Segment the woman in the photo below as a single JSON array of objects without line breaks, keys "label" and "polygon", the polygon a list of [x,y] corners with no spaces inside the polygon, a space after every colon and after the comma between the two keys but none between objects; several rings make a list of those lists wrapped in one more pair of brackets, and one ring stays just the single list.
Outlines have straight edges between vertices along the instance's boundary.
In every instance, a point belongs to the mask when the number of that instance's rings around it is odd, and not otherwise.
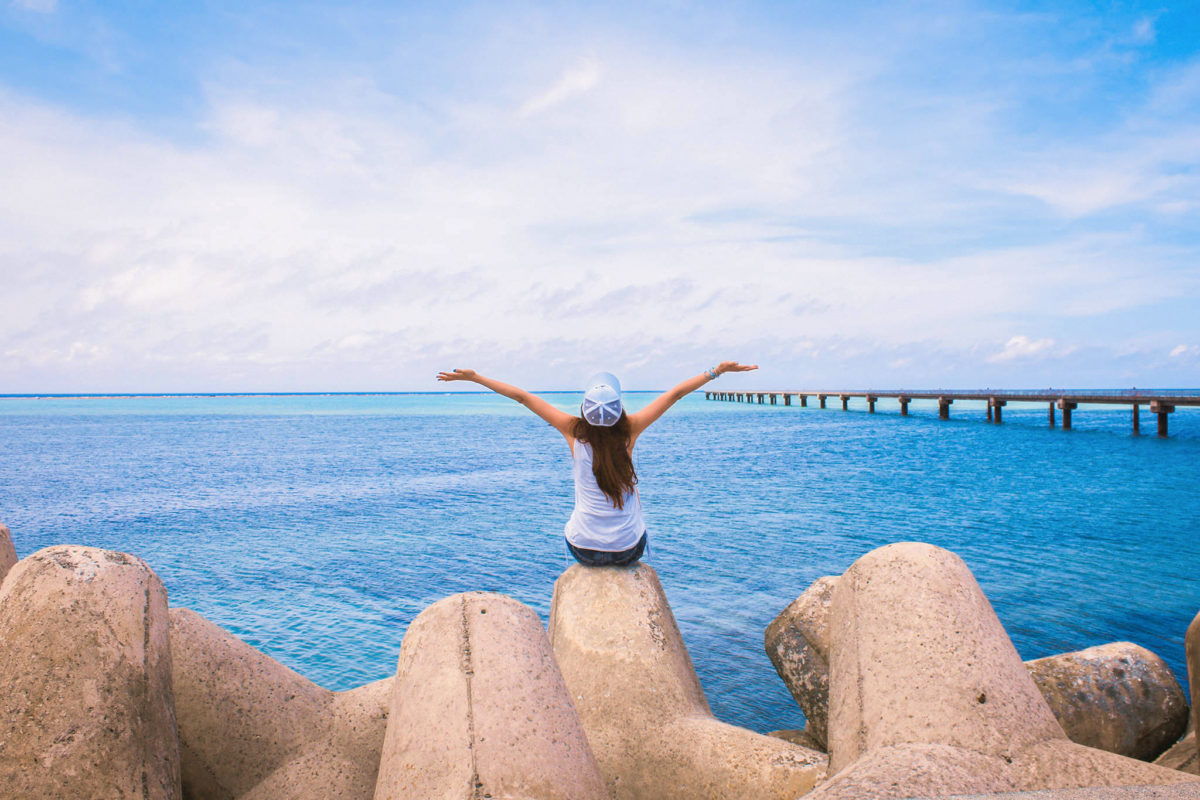
[{"label": "woman", "polygon": [[638,437],[677,401],[724,373],[755,370],[757,366],[727,361],[679,384],[661,395],[640,411],[628,415],[623,408],[619,381],[609,373],[599,373],[588,381],[579,417],[562,412],[543,399],[520,388],[485,377],[472,370],[457,369],[437,374],[438,381],[471,381],[518,402],[537,414],[563,435],[572,453],[576,506],[564,529],[569,549],[579,563],[590,566],[626,565],[637,561],[645,551],[647,536],[636,486],[638,480],[631,456]]}]

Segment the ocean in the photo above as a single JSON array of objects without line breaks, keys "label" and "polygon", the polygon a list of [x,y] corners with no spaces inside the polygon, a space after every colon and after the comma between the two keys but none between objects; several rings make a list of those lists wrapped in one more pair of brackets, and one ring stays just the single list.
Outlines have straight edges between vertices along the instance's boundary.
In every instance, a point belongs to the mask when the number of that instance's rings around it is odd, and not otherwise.
[{"label": "ocean", "polygon": [[[493,394],[0,398],[0,520],[10,527],[19,556],[53,544],[76,543],[130,552],[146,560],[166,584],[171,604],[191,608],[328,689],[343,690],[393,674],[405,628],[429,603],[468,589],[502,592],[530,605],[546,620],[554,580],[570,563],[561,534],[572,505],[569,453],[562,437],[518,405]],[[1080,406],[1072,432],[1048,428],[1044,405],[1009,405],[1001,426],[986,423],[983,403],[955,402],[950,421],[939,421],[934,402],[913,402],[909,418],[884,399],[872,415],[856,400],[849,411],[715,402],[693,394],[643,435],[634,453],[651,544],[646,560],[658,571],[713,711],[722,720],[760,731],[803,726],[802,716],[764,653],[763,632],[770,621],[817,577],[839,574],[863,553],[889,542],[917,539],[951,549],[969,564],[1024,659],[1120,640],[1133,641],[1161,655],[1186,685],[1182,637],[1200,607],[1200,409],[1181,409],[1171,416],[1171,437],[1153,437],[1153,417],[1144,412],[1142,437],[1130,436],[1128,408]],[[578,393],[544,395],[566,411],[578,407]],[[654,395],[629,392],[627,406],[639,408]]]}]

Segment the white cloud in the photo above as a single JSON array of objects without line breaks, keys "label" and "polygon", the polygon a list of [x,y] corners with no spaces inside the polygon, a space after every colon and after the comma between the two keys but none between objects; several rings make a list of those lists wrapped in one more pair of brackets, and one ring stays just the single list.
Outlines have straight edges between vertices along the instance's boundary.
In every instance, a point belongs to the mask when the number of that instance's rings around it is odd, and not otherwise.
[{"label": "white cloud", "polygon": [[11,5],[17,8],[40,13],[54,13],[57,9],[57,0],[11,0]]},{"label": "white cloud", "polygon": [[1000,352],[988,357],[988,362],[995,363],[1046,356],[1055,344],[1053,339],[1039,339],[1035,340],[1023,335],[1018,335],[1010,338]]},{"label": "white cloud", "polygon": [[1138,44],[1150,44],[1154,42],[1156,38],[1155,17],[1151,16],[1141,18],[1135,22],[1131,32],[1132,41]]},{"label": "white cloud", "polygon": [[266,146],[276,143],[281,134],[279,113],[276,109],[258,106],[247,103],[234,103],[217,107],[209,128],[219,135],[235,143],[255,147]]},{"label": "white cloud", "polygon": [[1180,344],[1172,349],[1169,354],[1171,358],[1190,358],[1200,356],[1200,345],[1192,345]]},{"label": "white cloud", "polygon": [[1142,206],[1148,211],[1169,216],[1193,210],[1200,183],[1194,170],[1185,166],[1200,163],[1200,121],[1192,112],[1200,103],[1200,62],[1191,62],[1166,72],[1156,81],[1142,103],[1132,109],[1117,125],[1099,129],[1094,136],[1074,137],[1066,141],[1052,140],[1006,170],[998,171],[991,185],[1000,190],[1037,198],[1065,217],[1079,218],[1110,210]]},{"label": "white cloud", "polygon": [[[992,105],[949,96],[924,108],[908,134],[862,121],[881,101],[870,81],[888,69],[887,53],[811,62],[595,46],[598,57],[572,63],[548,88],[520,104],[528,73],[500,75],[491,93],[407,101],[363,84],[307,86],[299,97],[276,88],[277,75],[210,85],[199,137],[181,144],[127,123],[71,113],[0,91],[0,182],[19,190],[0,194],[0,352],[0,381],[16,390],[87,389],[429,388],[433,371],[455,365],[500,369],[541,386],[572,385],[594,367],[631,370],[630,386],[664,386],[682,365],[729,357],[762,362],[762,382],[844,379],[865,382],[884,367],[904,382],[1035,374],[1040,359],[1070,351],[1073,334],[1055,327],[1055,319],[1080,323],[1200,293],[1193,251],[1154,244],[1136,230],[1067,229],[1024,236],[1025,217],[1005,218],[1016,193],[1035,193],[1072,215],[1144,199],[1161,205],[1182,201],[1188,171],[1163,177],[1161,164],[1198,158],[1180,129],[1127,136],[1106,163],[1104,141],[1079,142],[1077,157],[1050,148],[1026,159],[978,160],[970,144],[995,137]],[[1083,363],[1104,365],[1106,351],[1140,335],[1129,361],[1193,336],[1193,329],[1161,330],[1143,320],[1099,332]],[[532,52],[525,68],[553,76],[562,54]],[[972,224],[981,232],[965,244],[954,238]],[[1034,328],[1048,338],[1010,336]]]},{"label": "white cloud", "polygon": [[592,58],[585,58],[575,65],[565,70],[549,88],[526,101],[520,109],[519,116],[528,117],[538,114],[576,95],[585,93],[595,88],[601,81],[603,75],[600,63]]}]

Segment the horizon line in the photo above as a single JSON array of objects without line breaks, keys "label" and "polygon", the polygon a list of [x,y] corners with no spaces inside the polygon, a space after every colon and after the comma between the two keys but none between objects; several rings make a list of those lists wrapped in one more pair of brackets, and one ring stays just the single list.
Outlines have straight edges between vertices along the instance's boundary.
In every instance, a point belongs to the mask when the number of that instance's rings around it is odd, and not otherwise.
[{"label": "horizon line", "polygon": [[[212,392],[198,391],[170,392],[62,392],[0,393],[0,399],[101,399],[231,397],[315,397],[451,395],[483,395],[498,394],[490,390],[426,390],[404,391],[375,390],[357,391],[275,391]],[[931,390],[903,389],[912,392],[943,391],[953,393],[984,391],[1004,392],[1041,391],[1046,389],[1001,389],[993,386],[983,390],[974,389],[966,390],[939,387]],[[1148,393],[1183,392],[1200,392],[1200,388],[1162,387],[1146,388],[1137,391]],[[535,394],[583,393],[583,389],[534,389],[529,391]],[[1130,391],[1123,389],[1060,389],[1055,391],[1071,393]],[[778,390],[742,389],[742,393],[766,394],[795,393],[797,390]],[[624,394],[659,393],[667,390],[659,389],[627,389]],[[695,390],[690,394],[716,391],[702,387]],[[890,392],[895,390],[872,389],[868,390],[846,390],[857,392],[869,391]],[[814,390],[807,390],[805,394],[812,394]]]},{"label": "horizon line", "polygon": [[[462,390],[378,391],[284,391],[280,392],[262,391],[228,392],[75,392],[53,393],[0,393],[0,399],[58,399],[81,398],[94,399],[117,398],[173,398],[196,397],[273,397],[296,396],[380,396],[465,394],[484,395],[497,393],[486,390]],[[535,393],[583,393],[583,389],[538,389],[529,391]],[[628,389],[623,392],[628,394],[661,392],[666,390],[656,389]]]}]

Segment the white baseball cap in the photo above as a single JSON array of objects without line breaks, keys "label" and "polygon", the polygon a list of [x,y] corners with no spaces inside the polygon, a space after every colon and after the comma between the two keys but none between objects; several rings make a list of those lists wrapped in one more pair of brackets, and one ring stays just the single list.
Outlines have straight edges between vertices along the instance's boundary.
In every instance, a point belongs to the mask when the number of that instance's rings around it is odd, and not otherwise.
[{"label": "white baseball cap", "polygon": [[592,376],[587,382],[581,410],[586,421],[594,426],[609,427],[615,425],[623,413],[620,382],[612,373],[601,372]]}]

